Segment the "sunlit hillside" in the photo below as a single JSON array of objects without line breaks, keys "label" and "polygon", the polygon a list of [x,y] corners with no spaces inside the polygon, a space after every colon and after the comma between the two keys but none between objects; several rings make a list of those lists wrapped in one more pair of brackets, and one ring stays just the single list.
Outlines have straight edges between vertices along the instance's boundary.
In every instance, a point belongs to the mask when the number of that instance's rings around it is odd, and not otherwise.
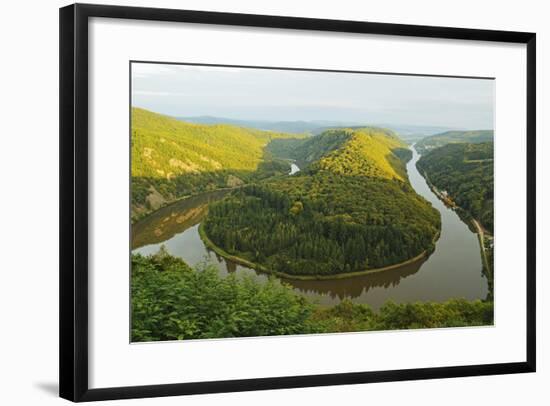
[{"label": "sunlit hillside", "polygon": [[204,125],[188,123],[139,108],[132,108],[132,168],[132,210],[134,216],[159,207],[167,202],[190,194],[213,189],[238,186],[250,180],[288,171],[289,164],[283,161],[275,161],[263,149],[272,139],[301,137],[300,135],[279,133],[238,127],[230,125]]},{"label": "sunlit hillside", "polygon": [[169,179],[182,174],[208,172],[224,169],[255,170],[264,157],[263,147],[273,139],[297,137],[297,135],[263,131],[221,124],[211,125],[205,125],[188,123],[139,108],[132,108],[132,176],[143,176]]},{"label": "sunlit hillside", "polygon": [[404,143],[388,131],[370,128],[353,130],[348,129],[340,130],[331,130],[322,135],[326,137],[343,134],[346,138],[341,148],[336,149],[323,156],[315,165],[318,169],[332,172],[336,174],[374,177],[400,180],[405,181],[407,177],[404,165],[394,151],[407,148]]}]

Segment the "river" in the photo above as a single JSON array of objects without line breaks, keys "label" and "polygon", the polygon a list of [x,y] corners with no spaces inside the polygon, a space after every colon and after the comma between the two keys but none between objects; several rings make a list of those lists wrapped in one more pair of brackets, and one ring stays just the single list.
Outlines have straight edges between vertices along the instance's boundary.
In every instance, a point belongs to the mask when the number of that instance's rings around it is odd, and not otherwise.
[{"label": "river", "polygon": [[[389,299],[399,303],[421,301],[444,301],[451,298],[484,299],[489,291],[487,281],[482,271],[482,263],[477,236],[459,217],[453,210],[445,206],[430,189],[416,167],[416,162],[420,157],[413,147],[413,157],[407,165],[409,180],[416,192],[425,198],[441,213],[442,229],[434,251],[430,256],[415,263],[391,270],[362,276],[336,280],[310,281],[284,280],[298,292],[311,298],[321,304],[328,305],[336,304],[346,297],[356,303],[366,303],[376,309]],[[231,190],[223,190],[206,193],[176,202],[155,212],[132,226],[132,252],[145,255],[156,253],[163,243],[172,255],[183,258],[189,265],[193,266],[205,261],[213,264],[224,274],[235,272],[254,275],[261,280],[265,280],[268,276],[224,259],[205,247],[198,233],[198,227],[207,212],[208,204],[225,196]],[[289,175],[296,173],[300,168],[292,163]]]}]

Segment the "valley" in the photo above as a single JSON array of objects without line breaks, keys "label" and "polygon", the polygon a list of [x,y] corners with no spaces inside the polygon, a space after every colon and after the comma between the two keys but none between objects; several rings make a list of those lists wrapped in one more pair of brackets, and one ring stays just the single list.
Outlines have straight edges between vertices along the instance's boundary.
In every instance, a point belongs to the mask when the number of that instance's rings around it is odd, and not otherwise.
[{"label": "valley", "polygon": [[[346,301],[380,310],[389,299],[398,303],[409,303],[417,301],[445,301],[455,298],[486,299],[489,287],[486,276],[481,273],[482,265],[476,236],[454,211],[444,205],[431,190],[416,168],[416,164],[420,157],[414,148],[409,149],[393,132],[376,128],[332,130],[319,136],[303,138],[273,138],[265,147],[265,153],[281,165],[281,171],[260,180],[230,188],[224,184],[217,190],[201,192],[168,205],[134,223],[132,230],[133,255],[156,255],[162,248],[170,255],[181,258],[191,267],[212,266],[223,276],[248,277],[264,285],[274,273],[297,294],[322,306],[334,306]],[[357,234],[372,235],[372,239],[354,240]],[[347,245],[333,243],[346,236],[347,232],[349,237]],[[215,235],[224,235],[214,243],[216,249],[204,241],[216,239]],[[376,257],[376,245],[386,247]],[[291,164],[300,169],[289,176]],[[426,230],[424,239],[420,238],[422,227]],[[200,235],[199,228],[206,229],[206,234]],[[288,263],[301,265],[289,269]],[[401,247],[410,244],[407,252]],[[261,248],[265,254],[256,256]]]}]

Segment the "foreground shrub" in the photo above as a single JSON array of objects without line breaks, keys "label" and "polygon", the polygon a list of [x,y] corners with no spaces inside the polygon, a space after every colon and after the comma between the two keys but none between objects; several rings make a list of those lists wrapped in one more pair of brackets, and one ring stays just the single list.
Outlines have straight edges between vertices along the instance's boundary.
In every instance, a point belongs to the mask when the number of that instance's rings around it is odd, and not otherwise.
[{"label": "foreground shrub", "polygon": [[132,256],[132,341],[148,341],[189,339],[297,334],[312,332],[307,321],[314,307],[306,299],[298,295],[275,279],[271,279],[266,283],[259,283],[252,277],[242,277],[232,274],[222,278],[213,266],[203,266],[194,271],[182,261],[161,253],[150,257]]},{"label": "foreground shrub", "polygon": [[250,276],[239,276],[235,274],[220,276],[216,267],[205,265],[192,269],[183,261],[167,254],[163,248],[156,255],[145,257],[138,255],[132,255],[132,342],[278,335],[361,331],[454,327],[492,325],[493,321],[493,303],[489,301],[469,301],[462,299],[455,299],[442,303],[432,302],[399,304],[389,301],[376,312],[367,305],[354,304],[347,299],[332,307],[316,306],[304,297],[294,292],[291,287],[274,278],[261,282]]}]

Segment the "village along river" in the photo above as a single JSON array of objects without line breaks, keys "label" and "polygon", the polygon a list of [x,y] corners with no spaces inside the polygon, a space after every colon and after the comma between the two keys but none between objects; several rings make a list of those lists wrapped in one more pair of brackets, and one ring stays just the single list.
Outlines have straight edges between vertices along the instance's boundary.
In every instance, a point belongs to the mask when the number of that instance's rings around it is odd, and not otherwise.
[{"label": "village along river", "polygon": [[[391,270],[343,279],[311,281],[284,280],[298,292],[311,298],[318,303],[327,305],[339,303],[345,297],[356,303],[366,303],[376,309],[389,299],[399,303],[421,301],[444,301],[452,298],[485,299],[488,292],[488,282],[482,271],[482,261],[477,236],[459,217],[453,210],[445,206],[430,189],[425,180],[416,168],[416,163],[420,156],[412,147],[413,157],[407,165],[409,180],[416,192],[425,198],[441,213],[442,229],[434,251],[428,258]],[[206,261],[216,266],[222,274],[235,272],[256,275],[257,278],[265,280],[267,275],[234,263],[219,256],[205,246],[198,233],[199,224],[207,213],[208,204],[225,196],[231,190],[221,190],[205,193],[182,200],[160,209],[132,226],[132,252],[147,255],[156,253],[163,244],[169,253],[185,260],[189,265],[193,266]],[[290,175],[300,171],[296,165],[292,164]]]}]

